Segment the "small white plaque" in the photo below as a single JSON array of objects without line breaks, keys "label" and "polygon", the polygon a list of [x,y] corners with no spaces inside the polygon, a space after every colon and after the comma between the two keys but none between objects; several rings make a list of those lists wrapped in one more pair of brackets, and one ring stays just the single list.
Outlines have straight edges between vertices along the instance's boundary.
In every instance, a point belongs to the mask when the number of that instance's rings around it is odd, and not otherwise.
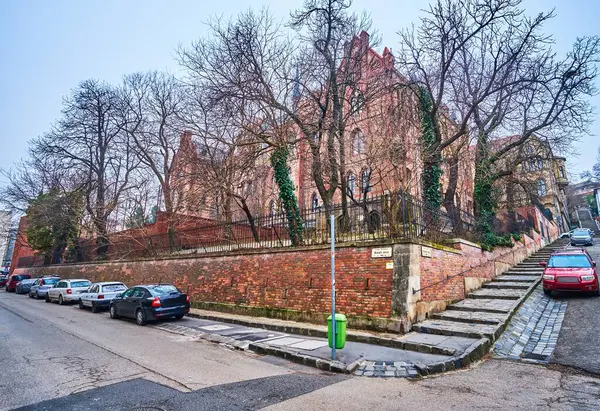
[{"label": "small white plaque", "polygon": [[391,262],[387,262],[386,265],[386,269],[388,269],[389,270],[394,268],[394,263],[393,261]]},{"label": "small white plaque", "polygon": [[432,249],[428,247],[422,246],[421,249],[421,254],[424,258],[425,257],[431,258],[432,256]]},{"label": "small white plaque", "polygon": [[392,247],[385,247],[383,248],[373,248],[372,251],[372,258],[387,258],[392,257]]}]

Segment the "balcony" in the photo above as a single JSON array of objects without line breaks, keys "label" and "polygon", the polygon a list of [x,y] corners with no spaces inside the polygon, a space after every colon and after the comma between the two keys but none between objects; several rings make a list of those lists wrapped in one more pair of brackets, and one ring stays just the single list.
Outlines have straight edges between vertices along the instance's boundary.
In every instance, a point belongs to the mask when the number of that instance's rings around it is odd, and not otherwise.
[{"label": "balcony", "polygon": [[559,186],[559,187],[563,188],[569,185],[569,182],[567,178],[562,176],[558,176],[556,179],[557,183]]}]

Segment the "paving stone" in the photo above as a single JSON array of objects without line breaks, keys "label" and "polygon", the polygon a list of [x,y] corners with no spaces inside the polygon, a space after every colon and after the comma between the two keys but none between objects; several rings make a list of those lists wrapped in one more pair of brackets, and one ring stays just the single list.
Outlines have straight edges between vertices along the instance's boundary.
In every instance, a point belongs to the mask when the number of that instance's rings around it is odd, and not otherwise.
[{"label": "paving stone", "polygon": [[511,299],[516,300],[523,296],[524,292],[523,290],[517,290],[507,289],[509,290],[501,289],[480,289],[475,291],[468,294],[468,298],[477,299],[481,298],[486,299]]},{"label": "paving stone", "polygon": [[[566,310],[567,301],[557,301],[548,297],[543,294],[541,286],[538,286],[527,300],[521,306],[494,347],[494,355],[514,359],[522,359],[528,362],[536,362],[547,363],[556,345],[562,322],[559,312]],[[516,334],[519,338],[517,343],[513,338]]]}]

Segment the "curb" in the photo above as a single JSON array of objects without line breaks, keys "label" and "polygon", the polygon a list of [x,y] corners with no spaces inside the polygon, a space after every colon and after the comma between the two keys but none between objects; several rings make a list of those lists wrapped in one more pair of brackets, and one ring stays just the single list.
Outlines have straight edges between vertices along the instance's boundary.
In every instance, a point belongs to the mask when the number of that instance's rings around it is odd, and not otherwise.
[{"label": "curb", "polygon": [[[250,327],[258,328],[290,334],[314,337],[327,339],[328,336],[326,331],[316,329],[286,325],[268,324],[255,321],[224,317],[214,315],[189,313],[189,317],[234,324]],[[368,335],[354,334],[350,332],[345,336],[347,341],[376,345],[425,353],[441,355],[454,355],[455,350],[437,347],[425,344],[416,344],[395,339],[373,335]]]},{"label": "curb", "polygon": [[344,363],[340,361],[324,359],[296,352],[259,343],[250,343],[248,349],[263,355],[271,355],[283,358],[298,363],[317,368],[326,371],[349,374],[353,373],[363,360],[359,359],[349,364]]}]

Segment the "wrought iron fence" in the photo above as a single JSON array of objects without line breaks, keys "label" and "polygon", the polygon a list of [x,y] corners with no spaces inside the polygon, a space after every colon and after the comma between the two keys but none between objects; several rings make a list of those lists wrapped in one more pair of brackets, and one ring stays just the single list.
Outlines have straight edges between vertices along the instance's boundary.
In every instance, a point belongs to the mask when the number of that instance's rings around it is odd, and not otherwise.
[{"label": "wrought iron fence", "polygon": [[[473,216],[463,211],[459,212],[460,218],[451,218],[446,212],[429,208],[420,200],[402,192],[370,197],[364,201],[350,202],[344,215],[341,204],[333,205],[330,210],[320,207],[300,210],[303,223],[302,245],[308,246],[326,244],[330,242],[330,227],[329,216],[333,213],[336,217],[336,244],[363,243],[385,240],[421,238],[435,242],[441,242],[450,237],[458,235],[469,237],[473,230],[475,221]],[[252,223],[248,219],[231,222],[216,222],[200,227],[156,235],[118,238],[118,232],[110,241],[106,255],[99,256],[94,239],[83,242],[75,248],[65,253],[65,262],[76,262],[91,261],[101,258],[111,260],[124,260],[174,255],[218,253],[248,250],[292,247],[286,214],[282,212],[253,217]]]}]

